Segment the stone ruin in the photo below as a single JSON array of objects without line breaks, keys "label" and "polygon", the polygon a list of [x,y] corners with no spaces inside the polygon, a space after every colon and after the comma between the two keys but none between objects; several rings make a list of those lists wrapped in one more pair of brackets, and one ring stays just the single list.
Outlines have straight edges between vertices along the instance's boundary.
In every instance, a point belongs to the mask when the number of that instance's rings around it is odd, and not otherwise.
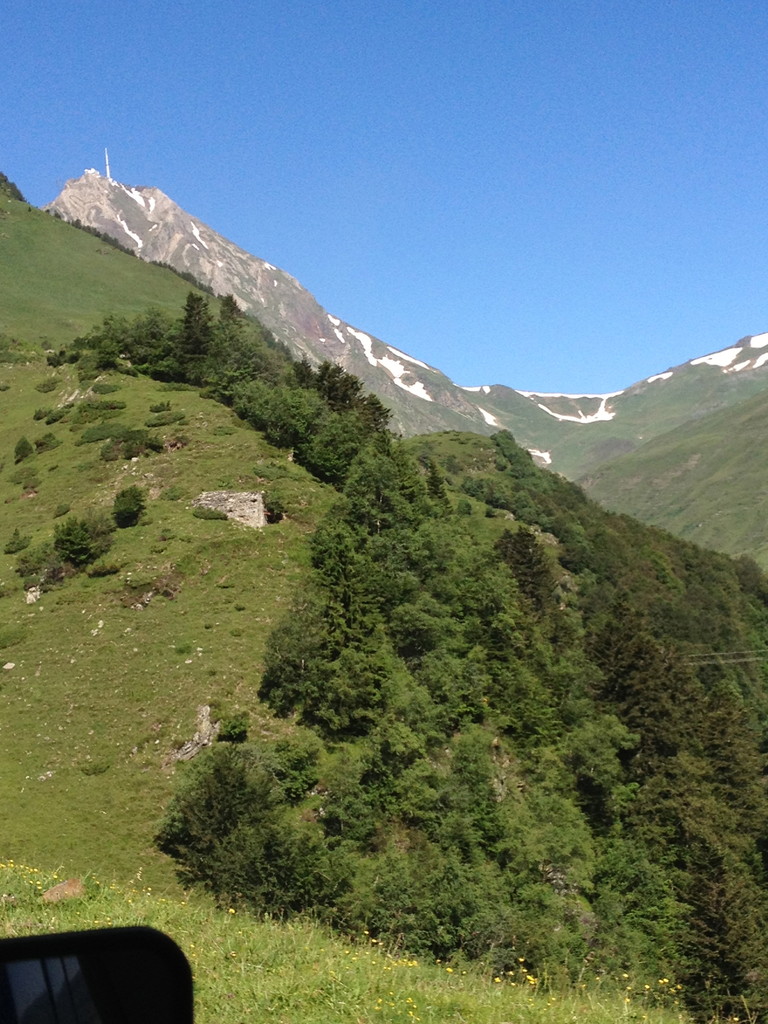
[{"label": "stone ruin", "polygon": [[250,527],[261,528],[268,524],[264,502],[263,492],[214,491],[203,493],[193,500],[193,506],[213,509],[225,513],[227,517]]}]

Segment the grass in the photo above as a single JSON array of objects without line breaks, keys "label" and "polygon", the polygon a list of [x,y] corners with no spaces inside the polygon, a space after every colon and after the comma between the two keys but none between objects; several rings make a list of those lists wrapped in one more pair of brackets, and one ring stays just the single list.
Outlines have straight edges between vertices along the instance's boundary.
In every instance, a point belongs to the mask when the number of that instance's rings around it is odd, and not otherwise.
[{"label": "grass", "polygon": [[125,887],[101,884],[92,877],[85,878],[86,896],[50,905],[41,901],[40,894],[63,878],[62,874],[8,862],[0,864],[0,934],[8,936],[146,923],[167,933],[181,946],[191,963],[194,975],[197,1024],[237,1024],[267,1020],[280,1024],[478,1024],[576,1024],[614,1024],[618,1021],[670,1024],[688,1021],[678,1004],[679,997],[662,978],[644,984],[623,976],[612,978],[590,971],[572,988],[555,988],[529,974],[524,962],[511,974],[495,978],[467,965],[424,961],[381,947],[365,935],[339,940],[312,922],[285,923],[257,918],[237,908],[218,908],[201,896],[159,896],[138,877]]},{"label": "grass", "polygon": [[764,395],[758,395],[657,437],[633,452],[601,467],[587,485],[590,495],[612,509],[629,513],[648,523],[667,529],[690,541],[733,554],[750,554],[765,568],[768,564],[768,552],[762,503],[768,484],[768,459],[763,442],[766,430],[766,412]]},{"label": "grass", "polygon": [[[16,528],[35,546],[51,538],[63,505],[79,516],[92,506],[109,512],[116,491],[135,483],[148,494],[148,510],[138,527],[115,531],[113,547],[102,560],[110,575],[72,577],[28,605],[14,555],[0,554],[0,808],[4,819],[3,855],[76,874],[93,871],[105,878],[126,881],[140,868],[148,883],[173,892],[176,883],[168,860],[153,849],[152,837],[174,783],[173,750],[194,734],[198,706],[215,702],[227,716],[246,710],[255,731],[278,729],[258,703],[257,692],[265,637],[288,604],[307,563],[307,538],[334,495],[240,422],[227,409],[189,390],[172,396],[173,409],[185,410],[187,423],[157,428],[161,437],[185,436],[185,447],[127,461],[104,462],[99,456],[101,443],[77,445],[86,428],[74,411],[51,427],[33,419],[41,401],[35,384],[53,376],[57,387],[46,395],[46,404],[56,407],[93,398],[69,366],[50,371],[40,363],[0,366],[9,389],[0,393],[0,553]],[[288,518],[262,530],[193,518],[191,500],[204,490],[278,490]],[[151,406],[169,398],[161,383],[113,374],[100,380],[117,387],[121,422],[141,428]],[[51,430],[61,443],[14,466],[13,449],[22,434],[33,440]]]},{"label": "grass", "polygon": [[182,306],[191,286],[171,271],[151,265],[24,203],[0,195],[0,294],[3,298],[0,313],[0,333],[25,348],[31,345],[58,348],[89,329],[108,314],[133,315],[152,305],[175,312]]}]

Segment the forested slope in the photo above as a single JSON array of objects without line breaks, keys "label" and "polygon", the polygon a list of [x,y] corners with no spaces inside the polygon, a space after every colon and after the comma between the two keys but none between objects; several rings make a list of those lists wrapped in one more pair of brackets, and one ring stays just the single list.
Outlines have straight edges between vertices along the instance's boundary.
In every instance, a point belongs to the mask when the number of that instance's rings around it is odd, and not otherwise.
[{"label": "forested slope", "polygon": [[[292,363],[264,329],[243,319],[232,300],[223,300],[217,318],[204,298],[191,293],[179,318],[152,311],[130,320],[111,317],[51,358],[55,375],[69,366],[83,385],[127,375],[202,389],[302,467],[309,501],[311,474],[337,494],[309,545],[309,561],[288,613],[277,614],[264,656],[258,703],[253,685],[227,694],[236,711],[218,743],[187,766],[159,831],[158,846],[176,859],[183,882],[204,886],[230,905],[240,902],[276,916],[310,912],[337,927],[433,958],[478,958],[500,973],[528,965],[533,976],[577,978],[581,971],[628,970],[678,986],[701,1017],[747,1005],[761,1015],[768,1010],[768,941],[766,937],[764,748],[768,589],[756,564],[704,551],[594,505],[576,486],[537,468],[507,432],[489,438],[449,433],[402,442],[388,433],[386,409],[338,366]],[[61,519],[50,538],[23,547],[15,565],[25,587],[64,593],[91,568],[97,581],[115,568],[104,562],[105,521],[80,514]],[[40,418],[76,432],[79,446],[98,443],[105,467],[156,458],[155,429],[175,414],[138,429],[118,420],[108,402],[91,401],[38,410]],[[37,455],[17,452],[21,475]],[[209,584],[201,571],[194,582],[201,595]]]}]

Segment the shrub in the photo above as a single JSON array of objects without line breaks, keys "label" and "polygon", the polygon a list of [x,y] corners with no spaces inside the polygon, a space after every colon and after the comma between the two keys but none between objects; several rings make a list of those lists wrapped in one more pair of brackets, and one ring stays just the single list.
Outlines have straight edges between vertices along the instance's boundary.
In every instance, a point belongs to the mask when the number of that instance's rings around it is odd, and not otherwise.
[{"label": "shrub", "polygon": [[118,528],[125,528],[135,526],[138,522],[146,506],[144,491],[135,484],[118,492],[113,502],[113,517]]},{"label": "shrub", "polygon": [[15,554],[27,548],[31,541],[31,536],[22,536],[17,526],[4,548],[5,554]]},{"label": "shrub", "polygon": [[91,578],[97,578],[115,575],[120,572],[121,566],[114,563],[97,562],[86,569],[86,575]]},{"label": "shrub", "polygon": [[14,451],[14,461],[17,464],[32,455],[35,450],[29,440],[25,437],[21,437],[16,444]]},{"label": "shrub", "polygon": [[98,382],[93,385],[91,390],[95,393],[100,394],[108,394],[119,390],[119,385],[112,384],[105,382]]},{"label": "shrub", "polygon": [[67,514],[70,510],[70,505],[67,503],[62,503],[56,506],[53,516],[55,518],[59,518]]},{"label": "shrub", "polygon": [[55,551],[63,560],[76,568],[80,568],[102,556],[111,546],[111,533],[113,526],[109,518],[103,513],[91,511],[81,518],[72,516],[55,525],[53,546]]},{"label": "shrub", "polygon": [[34,441],[36,451],[40,453],[52,450],[59,446],[62,443],[53,433],[49,432]]},{"label": "shrub", "polygon": [[9,476],[10,483],[19,484],[25,492],[34,489],[40,485],[40,478],[36,469],[31,465],[22,466]]},{"label": "shrub", "polygon": [[240,711],[222,720],[217,738],[219,742],[241,743],[245,742],[248,736],[249,716],[248,711]]},{"label": "shrub", "polygon": [[44,587],[48,586],[64,578],[66,570],[63,560],[50,542],[46,542],[33,548],[29,548],[18,559],[16,571],[22,578],[26,587],[37,585]]},{"label": "shrub", "polygon": [[155,414],[170,411],[171,407],[170,401],[166,401],[164,402],[157,403],[150,406],[150,412],[155,413]]},{"label": "shrub", "polygon": [[181,424],[186,423],[186,414],[182,411],[175,412],[165,411],[148,418],[145,422],[145,426],[151,428],[164,426],[176,423]]},{"label": "shrub", "polygon": [[45,421],[46,425],[51,425],[62,420],[73,407],[73,403],[68,403],[58,408],[53,410],[46,416]]},{"label": "shrub", "polygon": [[34,386],[36,390],[41,393],[49,393],[57,389],[59,385],[59,380],[55,377],[48,377]]},{"label": "shrub", "polygon": [[39,408],[34,411],[33,418],[36,421],[44,419],[50,415],[52,411],[50,408]]}]

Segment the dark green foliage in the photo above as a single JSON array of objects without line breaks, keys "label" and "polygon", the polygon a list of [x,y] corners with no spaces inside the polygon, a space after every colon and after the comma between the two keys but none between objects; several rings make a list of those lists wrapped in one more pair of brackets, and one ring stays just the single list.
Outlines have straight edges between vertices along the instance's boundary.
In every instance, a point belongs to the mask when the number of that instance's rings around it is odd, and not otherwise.
[{"label": "dark green foliage", "polygon": [[26,202],[26,200],[18,188],[13,182],[9,180],[5,174],[0,173],[0,194],[4,194],[12,199],[22,202]]},{"label": "dark green foliage", "polygon": [[35,387],[36,390],[42,393],[49,393],[57,389],[60,385],[60,381],[55,377],[49,377],[38,383]]},{"label": "dark green foliage", "polygon": [[315,900],[326,905],[344,888],[346,871],[341,856],[331,857],[318,838],[314,829],[295,818],[283,802],[283,789],[257,750],[247,745],[218,744],[189,767],[157,839],[159,848],[184,864],[183,876],[188,882],[196,881],[229,903],[245,900],[261,912],[283,914],[301,909]]},{"label": "dark green foliage", "polygon": [[27,535],[22,535],[17,527],[4,547],[4,554],[15,554],[27,548],[31,542],[31,536]]},{"label": "dark green foliage", "polygon": [[14,453],[14,462],[17,464],[30,456],[34,453],[34,449],[29,440],[25,437],[21,437],[15,446]]},{"label": "dark green foliage", "polygon": [[48,425],[58,422],[66,417],[73,407],[71,403],[67,404],[49,412],[45,419],[45,423]]},{"label": "dark green foliage", "polygon": [[217,738],[219,742],[241,743],[245,742],[248,736],[249,716],[248,711],[240,711],[221,720]]},{"label": "dark green foliage", "polygon": [[57,555],[65,562],[78,569],[100,557],[108,551],[112,541],[111,533],[114,527],[109,517],[102,513],[91,511],[80,517],[72,516],[55,525],[53,547]]},{"label": "dark green foliage", "polygon": [[33,418],[36,421],[45,419],[51,414],[52,410],[48,408],[39,408],[34,411]]},{"label": "dark green foliage", "polygon": [[186,423],[186,414],[182,411],[173,412],[166,411],[145,419],[145,426],[149,428],[154,428],[169,425],[175,423]]},{"label": "dark green foliage", "polygon": [[100,457],[106,461],[114,461],[120,459],[130,459],[154,452],[162,451],[163,443],[157,436],[150,434],[147,430],[129,428],[123,424],[101,424],[85,430],[78,444],[102,439],[106,437],[111,439],[100,449]]},{"label": "dark green foliage", "polygon": [[[311,579],[269,641],[260,695],[290,728],[315,737],[312,752],[289,752],[279,744],[253,752],[276,801],[268,819],[288,842],[301,817],[306,856],[289,858],[280,882],[282,906],[309,911],[350,932],[362,931],[424,955],[480,957],[495,971],[515,969],[520,960],[556,979],[591,969],[633,972],[683,983],[689,1004],[702,1019],[738,1012],[742,995],[761,1014],[768,1006],[766,919],[764,749],[768,707],[760,662],[708,663],[702,652],[767,649],[768,627],[764,579],[753,565],[739,565],[597,509],[575,486],[538,470],[507,434],[473,443],[440,461],[440,438],[421,440],[418,462],[411,461],[402,445],[376,432],[339,474],[340,498],[311,541]],[[305,459],[322,431],[297,415],[308,394],[341,404],[357,394],[348,381],[299,363],[285,405],[261,385],[239,392],[265,420],[271,400]],[[196,851],[206,849],[212,861],[245,857],[252,838],[227,838],[173,851],[186,881],[198,880],[224,896],[237,892],[261,911],[275,905],[265,893],[265,865],[238,889],[224,867],[214,879]],[[515,515],[516,523],[452,513],[458,488]],[[304,902],[297,898],[327,858],[344,865],[349,884],[321,888]],[[325,424],[349,413],[316,407]],[[195,819],[195,800],[178,815]]]},{"label": "dark green foliage", "polygon": [[36,452],[40,453],[53,450],[62,444],[61,440],[57,438],[53,433],[49,432],[36,439],[34,443]]},{"label": "dark green foliage", "polygon": [[115,496],[112,513],[116,526],[121,529],[137,525],[146,506],[145,492],[135,484],[119,491]]},{"label": "dark green foliage", "polygon": [[64,560],[49,541],[38,546],[27,548],[17,561],[16,572],[23,579],[25,587],[40,586],[45,589],[62,580],[67,573],[67,567]]}]

